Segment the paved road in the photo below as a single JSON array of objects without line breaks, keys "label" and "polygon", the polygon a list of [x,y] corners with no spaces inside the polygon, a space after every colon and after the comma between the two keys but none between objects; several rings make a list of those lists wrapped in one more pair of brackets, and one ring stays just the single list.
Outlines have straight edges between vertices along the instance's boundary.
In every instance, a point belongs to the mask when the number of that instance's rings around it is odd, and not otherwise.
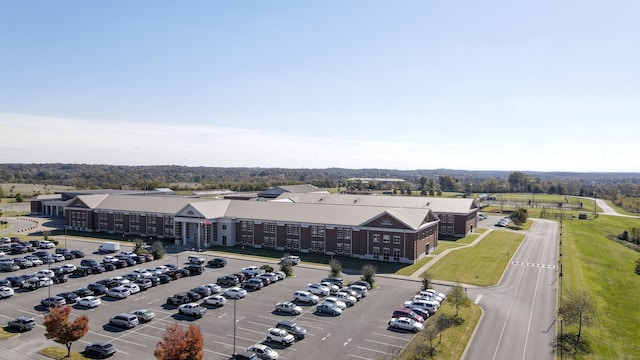
[{"label": "paved road", "polygon": [[468,348],[464,358],[468,360],[535,360],[554,359],[552,343],[556,336],[555,317],[557,298],[557,286],[558,224],[553,221],[536,219],[535,224],[526,236],[521,246],[514,256],[499,285],[494,287],[468,289],[471,299],[477,301],[484,311],[484,315]]}]

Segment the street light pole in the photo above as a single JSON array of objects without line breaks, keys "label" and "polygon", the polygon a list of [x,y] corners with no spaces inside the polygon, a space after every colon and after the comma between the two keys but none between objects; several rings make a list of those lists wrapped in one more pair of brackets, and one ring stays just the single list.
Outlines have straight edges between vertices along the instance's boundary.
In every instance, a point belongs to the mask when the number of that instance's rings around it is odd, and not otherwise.
[{"label": "street light pole", "polygon": [[234,298],[234,318],[233,337],[233,353],[235,359],[236,351],[236,304],[237,300],[238,299]]}]

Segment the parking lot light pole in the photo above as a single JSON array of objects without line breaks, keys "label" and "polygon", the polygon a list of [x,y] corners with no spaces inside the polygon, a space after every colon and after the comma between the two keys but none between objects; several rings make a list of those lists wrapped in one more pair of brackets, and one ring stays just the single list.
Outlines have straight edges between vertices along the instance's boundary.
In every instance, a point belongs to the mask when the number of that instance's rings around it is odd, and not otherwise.
[{"label": "parking lot light pole", "polygon": [[237,300],[234,296],[234,318],[233,337],[233,353],[235,359],[236,351],[236,304]]}]

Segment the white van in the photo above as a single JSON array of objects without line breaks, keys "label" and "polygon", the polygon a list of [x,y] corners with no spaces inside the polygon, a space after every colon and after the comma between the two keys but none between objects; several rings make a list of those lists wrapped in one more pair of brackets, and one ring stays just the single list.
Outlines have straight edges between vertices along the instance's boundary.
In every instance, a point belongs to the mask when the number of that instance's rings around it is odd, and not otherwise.
[{"label": "white van", "polygon": [[112,253],[114,253],[120,250],[120,244],[117,242],[103,242],[105,243],[101,243],[98,250],[101,252]]}]

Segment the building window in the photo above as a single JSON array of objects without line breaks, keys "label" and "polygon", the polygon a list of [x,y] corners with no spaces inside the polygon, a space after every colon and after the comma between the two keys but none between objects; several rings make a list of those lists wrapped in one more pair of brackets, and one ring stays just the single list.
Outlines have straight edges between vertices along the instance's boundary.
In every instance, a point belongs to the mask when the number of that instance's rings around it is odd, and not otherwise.
[{"label": "building window", "polygon": [[390,256],[390,249],[388,248],[383,248],[383,260],[389,260]]},{"label": "building window", "polygon": [[348,243],[337,243],[336,246],[336,253],[341,254],[350,254],[351,252],[351,245]]},{"label": "building window", "polygon": [[380,235],[378,234],[373,234],[373,242],[380,242]]},{"label": "building window", "polygon": [[299,235],[299,225],[286,225],[287,236],[288,235]]},{"label": "building window", "polygon": [[121,224],[115,224],[114,226],[114,230],[117,232],[123,232],[123,225]]},{"label": "building window", "polygon": [[152,214],[148,214],[147,217],[147,224],[156,224],[156,216]]},{"label": "building window", "polygon": [[173,217],[169,216],[164,216],[163,221],[165,226],[166,225],[173,225],[174,221]]},{"label": "building window", "polygon": [[299,249],[299,239],[287,239],[287,248],[294,249]]},{"label": "building window", "polygon": [[243,234],[241,238],[241,240],[242,244],[251,245],[253,244],[253,235],[249,235]]},{"label": "building window", "polygon": [[157,230],[155,226],[148,226],[147,229],[147,234],[150,235],[155,235],[157,234]]},{"label": "building window", "polygon": [[390,243],[390,235],[383,235],[383,243]]},{"label": "building window", "polygon": [[114,220],[117,222],[122,222],[123,220],[123,213],[114,213]]},{"label": "building window", "polygon": [[263,231],[264,233],[275,234],[276,232],[276,224],[274,223],[264,223],[263,226]]},{"label": "building window", "polygon": [[393,249],[393,260],[395,261],[399,261],[400,259],[400,249]]},{"label": "building window", "polygon": [[271,247],[275,248],[276,246],[276,244],[275,237],[264,237],[264,241],[263,242],[265,247]]},{"label": "building window", "polygon": [[318,226],[312,226],[310,227],[311,237],[324,237],[324,227]]},{"label": "building window", "polygon": [[394,235],[393,238],[393,244],[400,244],[401,240],[400,241],[400,236],[396,235]]},{"label": "building window", "polygon": [[104,212],[100,212],[99,215],[99,219],[100,221],[104,221],[108,220],[108,213]]},{"label": "building window", "polygon": [[227,225],[225,224],[222,225],[222,230],[226,230],[227,229]]},{"label": "building window", "polygon": [[138,234],[140,233],[140,226],[138,225],[131,225],[130,230],[131,233]]},{"label": "building window", "polygon": [[222,245],[227,245],[227,237],[228,236],[224,235],[222,237]]},{"label": "building window", "polygon": [[337,228],[337,238],[340,239],[350,239],[351,237],[351,229],[343,228]]},{"label": "building window", "polygon": [[311,241],[311,248],[310,250],[314,252],[324,252],[324,241]]},{"label": "building window", "polygon": [[140,215],[138,214],[130,214],[130,222],[133,223],[139,223],[139,219]]},{"label": "building window", "polygon": [[318,229],[318,237],[322,237],[322,239],[325,235],[325,228],[321,226],[319,226]]},{"label": "building window", "polygon": [[375,259],[379,259],[380,255],[380,248],[378,247],[373,247],[373,258]]},{"label": "building window", "polygon": [[253,224],[252,222],[244,221],[242,223],[242,231],[245,232],[253,232]]}]

